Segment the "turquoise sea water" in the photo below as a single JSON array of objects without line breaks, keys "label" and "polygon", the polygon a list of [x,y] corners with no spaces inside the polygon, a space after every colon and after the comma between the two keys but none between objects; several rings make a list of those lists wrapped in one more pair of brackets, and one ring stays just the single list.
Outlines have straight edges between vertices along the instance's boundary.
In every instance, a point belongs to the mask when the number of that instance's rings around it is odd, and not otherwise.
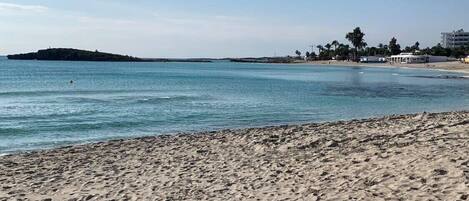
[{"label": "turquoise sea water", "polygon": [[186,132],[310,122],[318,122],[373,117],[397,113],[401,114],[428,111],[432,112],[469,109],[469,80],[459,80],[419,78],[414,76],[433,76],[452,73],[406,69],[331,67],[293,65],[241,64],[225,62],[203,63],[138,63],[35,61],[12,61],[0,58],[0,153],[5,153],[54,147],[72,144],[101,141],[111,139]]}]

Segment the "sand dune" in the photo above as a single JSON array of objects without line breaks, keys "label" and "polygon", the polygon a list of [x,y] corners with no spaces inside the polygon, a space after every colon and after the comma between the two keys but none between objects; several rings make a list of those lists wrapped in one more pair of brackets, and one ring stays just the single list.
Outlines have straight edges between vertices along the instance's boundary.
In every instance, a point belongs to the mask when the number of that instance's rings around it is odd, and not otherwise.
[{"label": "sand dune", "polygon": [[417,200],[467,200],[469,195],[469,112],[453,112],[451,113],[406,115],[354,121],[233,130],[206,133],[153,137],[76,146],[38,152],[0,157],[0,200],[189,200]]}]

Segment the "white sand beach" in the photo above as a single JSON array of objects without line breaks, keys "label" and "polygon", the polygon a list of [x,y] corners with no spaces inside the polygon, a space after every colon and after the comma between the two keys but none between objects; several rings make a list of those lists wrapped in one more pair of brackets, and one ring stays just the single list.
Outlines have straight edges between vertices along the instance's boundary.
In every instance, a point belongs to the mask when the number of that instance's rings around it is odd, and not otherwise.
[{"label": "white sand beach", "polygon": [[410,68],[425,69],[438,70],[452,72],[463,73],[469,76],[469,64],[465,64],[458,61],[445,62],[423,63],[414,64],[386,63],[360,63],[344,61],[336,61],[330,60],[332,61],[313,61],[307,62],[307,64],[320,65],[348,66],[374,67],[399,68]]},{"label": "white sand beach", "polygon": [[75,146],[37,152],[4,156],[0,157],[0,200],[467,200],[469,195],[469,112],[449,112],[437,114],[420,114],[338,122],[258,128],[142,138]]}]

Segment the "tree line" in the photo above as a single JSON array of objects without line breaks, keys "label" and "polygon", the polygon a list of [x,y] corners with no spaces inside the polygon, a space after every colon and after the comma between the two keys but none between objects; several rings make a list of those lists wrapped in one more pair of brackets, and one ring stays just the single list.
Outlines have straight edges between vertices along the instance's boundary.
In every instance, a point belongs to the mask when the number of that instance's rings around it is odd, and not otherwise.
[{"label": "tree line", "polygon": [[21,60],[54,60],[77,61],[145,61],[142,59],[125,55],[120,55],[100,52],[96,50],[97,51],[90,51],[82,50],[67,48],[52,48],[50,49],[40,50],[37,52],[28,53],[24,54],[8,55],[8,59]]},{"label": "tree line", "polygon": [[[308,58],[314,60],[329,60],[333,59],[340,60],[350,60],[357,61],[362,56],[388,56],[395,55],[406,52],[423,55],[444,56],[459,58],[469,55],[469,46],[457,48],[445,48],[439,43],[432,47],[428,47],[421,49],[420,44],[417,40],[413,45],[402,48],[397,39],[394,37],[386,44],[381,43],[376,46],[369,46],[365,41],[365,33],[358,27],[353,30],[353,31],[346,34],[345,38],[349,41],[352,46],[338,42],[337,40],[334,40],[330,43],[323,45],[317,45],[318,53],[317,55],[314,51],[303,54]],[[299,58],[303,55],[298,49],[294,52]]]}]

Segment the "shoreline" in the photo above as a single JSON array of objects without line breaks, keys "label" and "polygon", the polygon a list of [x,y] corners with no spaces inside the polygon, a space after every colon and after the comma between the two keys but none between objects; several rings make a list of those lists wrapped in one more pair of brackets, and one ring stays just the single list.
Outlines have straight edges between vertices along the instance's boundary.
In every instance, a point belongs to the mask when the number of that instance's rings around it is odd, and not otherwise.
[{"label": "shoreline", "polygon": [[289,126],[301,126],[315,124],[321,124],[339,122],[357,121],[377,119],[384,118],[392,116],[404,116],[423,113],[436,114],[441,113],[462,112],[466,112],[466,109],[460,109],[456,110],[446,110],[426,111],[418,113],[402,113],[382,115],[373,115],[368,117],[360,118],[344,119],[340,119],[329,121],[325,120],[321,121],[306,121],[285,123],[273,124],[266,124],[257,126],[230,127],[218,129],[211,129],[192,131],[182,131],[178,132],[166,133],[151,134],[133,137],[120,137],[100,140],[76,143],[66,144],[55,146],[29,149],[21,150],[17,150],[5,152],[0,152],[0,159],[5,156],[23,155],[28,154],[32,154],[76,147],[107,143],[137,140],[148,138],[169,137],[174,136],[197,135],[202,135],[228,131],[238,132],[239,131],[254,129],[265,129]]},{"label": "shoreline", "polygon": [[460,73],[465,75],[462,77],[469,77],[469,64],[465,64],[458,62],[460,61],[446,62],[423,63],[419,64],[401,64],[379,63],[360,63],[344,61],[308,61],[310,62],[298,63],[294,64],[313,65],[330,66],[353,67],[359,67],[382,68],[401,68],[427,70],[434,70],[444,72]]},{"label": "shoreline", "polygon": [[160,199],[181,200],[187,199],[216,200],[264,199],[269,200],[290,199],[325,200],[402,198],[407,199],[459,199],[469,196],[469,110],[460,112],[426,113],[403,115],[394,115],[377,118],[345,121],[226,130],[169,136],[169,135],[69,146],[61,148],[0,156],[0,200],[7,200],[15,198],[37,200],[81,200],[125,199],[134,200]]}]

